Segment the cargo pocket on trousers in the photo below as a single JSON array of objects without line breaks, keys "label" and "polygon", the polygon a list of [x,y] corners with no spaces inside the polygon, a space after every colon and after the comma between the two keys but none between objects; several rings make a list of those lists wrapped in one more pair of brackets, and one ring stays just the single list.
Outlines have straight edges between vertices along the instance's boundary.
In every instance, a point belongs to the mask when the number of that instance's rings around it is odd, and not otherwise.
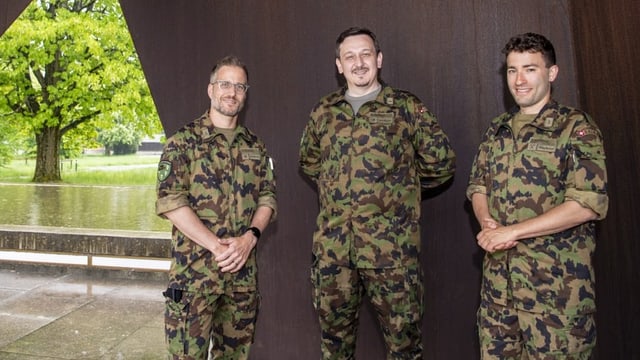
[{"label": "cargo pocket on trousers", "polygon": [[595,325],[594,314],[584,314],[582,315],[569,316],[561,315],[553,315],[552,317],[557,327],[549,344],[550,348],[550,355],[558,356],[575,355],[579,355],[594,348],[596,339],[596,329]]},{"label": "cargo pocket on trousers", "polygon": [[595,347],[596,339],[596,330],[594,314],[586,314],[584,315],[577,315],[571,319],[571,327],[569,328],[568,343],[568,350],[569,354],[577,354]]},{"label": "cargo pocket on trousers", "polygon": [[192,298],[187,292],[183,292],[181,298],[177,301],[169,297],[165,297],[165,338],[170,354],[175,355],[189,355],[189,343],[187,337],[187,324],[189,317],[190,303],[191,305]]}]

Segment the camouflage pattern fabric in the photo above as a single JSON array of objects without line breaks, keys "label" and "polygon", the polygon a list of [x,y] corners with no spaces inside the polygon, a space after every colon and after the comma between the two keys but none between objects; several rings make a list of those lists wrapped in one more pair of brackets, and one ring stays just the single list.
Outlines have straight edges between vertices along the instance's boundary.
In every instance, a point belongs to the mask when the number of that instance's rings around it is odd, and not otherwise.
[{"label": "camouflage pattern fabric", "polygon": [[[550,101],[531,124],[524,127],[515,139],[510,130],[509,122],[516,110],[494,119],[484,137],[474,162],[467,191],[468,198],[477,191],[487,195],[491,216],[503,225],[514,224],[539,215],[567,200],[573,200],[593,210],[600,219],[606,216],[608,201],[606,190],[607,177],[602,136],[596,124],[585,113]],[[505,305],[512,300],[515,308],[533,312],[547,312],[571,315],[595,312],[594,274],[592,264],[592,256],[595,249],[595,222],[588,222],[559,233],[520,241],[513,249],[485,254],[481,295],[483,301]]]},{"label": "camouflage pattern fabric", "polygon": [[324,97],[312,111],[301,140],[300,168],[316,182],[319,194],[320,209],[317,219],[317,228],[313,237],[313,255],[325,263],[360,268],[402,267],[416,263],[420,249],[420,233],[419,228],[421,187],[435,187],[452,178],[455,168],[455,156],[448,139],[435,118],[415,96],[405,91],[383,86],[375,101],[363,104],[356,117],[345,99],[345,88]]},{"label": "camouflage pattern fabric", "polygon": [[[204,223],[219,237],[239,236],[246,232],[255,211],[260,206],[268,206],[276,210],[274,176],[264,144],[246,128],[241,126],[233,144],[229,145],[221,134],[217,133],[210,121],[207,113],[178,132],[167,141],[160,160],[158,181],[156,211],[159,215],[182,206],[190,206]],[[174,227],[172,231],[173,246],[172,253],[174,259],[170,272],[170,287],[180,289],[215,292],[219,285],[231,286],[238,291],[256,290],[256,267],[255,250],[242,270],[234,274],[224,274],[219,271],[211,253],[186,237]]]},{"label": "camouflage pattern fabric", "polygon": [[[478,326],[482,359],[589,359],[596,340],[593,316],[595,309],[594,271],[591,261],[595,248],[595,223],[591,221],[551,235],[521,240],[511,249],[484,254],[481,294],[481,306],[478,312]],[[476,192],[487,195],[490,215],[502,225],[516,224],[543,213],[570,199],[594,211],[599,219],[605,218],[608,209],[607,178],[602,134],[591,118],[581,111],[550,101],[530,124],[525,124],[517,135],[511,132],[511,122],[517,112],[517,108],[494,119],[484,136],[473,164],[467,190],[468,199]]]},{"label": "camouflage pattern fabric", "polygon": [[259,305],[259,297],[257,292],[248,292],[230,293],[223,296],[217,294],[195,293],[185,292],[179,303],[166,298],[165,317],[165,332],[171,359],[189,360],[194,359],[208,359],[210,339],[212,339],[211,354],[213,359],[224,359],[235,360],[248,359],[250,346],[253,342],[255,327]]},{"label": "camouflage pattern fabric", "polygon": [[312,111],[301,140],[300,168],[317,183],[320,207],[313,239],[313,256],[312,277],[315,303],[321,326],[323,359],[353,359],[358,313],[362,296],[367,294],[376,310],[390,359],[420,359],[422,351],[420,321],[423,312],[421,270],[419,261],[420,245],[420,212],[421,188],[435,187],[451,179],[455,170],[455,156],[448,139],[435,118],[417,98],[408,92],[384,85],[375,100],[363,104],[356,115],[345,98],[346,87],[324,97]]},{"label": "camouflage pattern fabric", "polygon": [[482,360],[520,360],[524,359],[553,360],[587,360],[591,359],[596,342],[596,331],[594,314],[568,315],[541,313],[535,313],[518,310],[510,306],[505,306],[489,303],[482,303],[478,312],[478,325]]},{"label": "camouflage pattern fabric", "polygon": [[[245,127],[239,126],[232,144],[228,144],[225,137],[214,128],[207,113],[181,129],[166,142],[159,164],[158,173],[156,211],[158,215],[183,206],[190,206],[206,226],[219,237],[235,237],[245,233],[257,208],[261,206],[268,206],[274,210],[272,221],[276,215],[275,176],[264,143]],[[236,273],[220,272],[211,252],[189,239],[174,226],[172,232],[172,262],[169,274],[169,288],[182,289],[198,297],[220,296],[226,293],[254,293],[253,298],[257,297],[257,269],[255,249],[249,257],[244,267]],[[198,346],[208,346],[208,338],[206,345],[197,339]],[[175,334],[168,331],[167,335],[170,339]],[[189,334],[195,332],[190,328]]]},{"label": "camouflage pattern fabric", "polygon": [[317,264],[312,269],[314,296],[314,306],[320,317],[322,359],[333,359],[337,360],[354,359],[359,310],[364,295],[366,294],[376,313],[388,351],[387,359],[422,359],[421,326],[423,289],[421,267],[416,265],[405,268],[365,269],[353,269],[336,265],[324,265]]}]

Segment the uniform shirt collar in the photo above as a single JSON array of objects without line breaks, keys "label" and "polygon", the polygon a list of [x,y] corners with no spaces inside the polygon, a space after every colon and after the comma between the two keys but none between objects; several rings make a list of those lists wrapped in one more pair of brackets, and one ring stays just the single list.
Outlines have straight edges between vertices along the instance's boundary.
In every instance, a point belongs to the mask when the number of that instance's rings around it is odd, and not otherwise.
[{"label": "uniform shirt collar", "polygon": [[[388,105],[393,105],[393,89],[388,85],[382,81],[380,81],[381,89],[376,98],[375,102]],[[346,96],[347,86],[345,85],[339,90],[337,95],[334,99],[331,105],[337,105],[341,103],[346,102]]]},{"label": "uniform shirt collar", "polygon": [[[555,100],[551,99],[540,111],[530,124],[534,126],[543,130],[547,130],[552,131],[558,127],[558,118],[560,115],[558,111],[559,105]],[[503,122],[500,126],[505,126],[520,110],[520,106],[515,106],[508,111],[509,115],[505,117]]]},{"label": "uniform shirt collar", "polygon": [[[197,127],[200,136],[203,142],[207,142],[213,140],[217,136],[222,136],[222,133],[219,132],[213,124],[209,116],[209,109],[197,120],[199,126]],[[250,142],[251,138],[247,128],[239,124],[237,124],[238,132],[237,136],[245,139]]]}]

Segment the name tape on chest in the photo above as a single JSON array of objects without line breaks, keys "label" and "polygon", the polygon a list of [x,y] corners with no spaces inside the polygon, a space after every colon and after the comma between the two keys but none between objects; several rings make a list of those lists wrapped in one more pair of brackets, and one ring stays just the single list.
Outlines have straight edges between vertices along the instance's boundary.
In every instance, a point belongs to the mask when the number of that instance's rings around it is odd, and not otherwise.
[{"label": "name tape on chest", "polygon": [[527,146],[527,150],[533,151],[548,152],[554,152],[556,149],[557,145],[557,141],[555,140],[532,139],[528,144]]},{"label": "name tape on chest", "polygon": [[373,125],[385,125],[387,126],[393,124],[394,118],[394,114],[392,113],[371,113],[369,116],[369,123]]},{"label": "name tape on chest", "polygon": [[260,152],[258,149],[250,148],[243,148],[241,149],[240,150],[241,156],[243,160],[260,160],[261,158]]}]

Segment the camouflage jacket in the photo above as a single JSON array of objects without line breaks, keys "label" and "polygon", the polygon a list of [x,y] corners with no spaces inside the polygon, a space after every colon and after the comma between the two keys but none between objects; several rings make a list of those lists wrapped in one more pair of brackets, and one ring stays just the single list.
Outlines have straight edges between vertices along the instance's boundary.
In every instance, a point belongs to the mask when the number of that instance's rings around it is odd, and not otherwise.
[{"label": "camouflage jacket", "polygon": [[345,88],[325,96],[313,109],[301,140],[300,165],[302,170],[317,183],[320,206],[313,244],[314,260],[322,263],[367,268],[399,267],[411,262],[417,262],[420,249],[419,219],[420,215],[421,187],[434,187],[450,179],[455,171],[455,156],[448,139],[435,118],[415,96],[407,92],[384,86],[374,101],[363,104],[355,117],[351,106],[345,101]]},{"label": "camouflage jacket", "polygon": [[[493,120],[481,143],[472,168],[467,193],[469,200],[474,192],[487,194],[490,213],[493,218],[503,225],[514,224],[539,215],[567,200],[574,200],[597,213],[599,220],[606,216],[608,201],[606,190],[607,177],[605,165],[605,156],[601,132],[588,115],[578,110],[550,101],[531,123],[526,125],[515,136],[511,130],[511,121],[518,108]],[[592,256],[595,249],[595,222],[588,222],[573,228],[551,235],[521,240],[513,249],[485,254],[481,295],[482,300],[502,304],[512,301],[516,308],[534,312],[548,312],[568,314],[587,313],[595,310]]]},{"label": "camouflage jacket", "polygon": [[[160,161],[158,172],[156,211],[158,215],[183,206],[190,206],[206,226],[219,237],[230,237],[242,235],[249,226],[256,208],[267,205],[276,211],[275,183],[274,174],[263,142],[245,127],[239,126],[233,143],[229,144],[224,136],[215,130],[208,113],[183,127],[166,142]],[[170,287],[211,292],[218,290],[223,281],[240,290],[256,289],[256,266],[255,249],[240,272],[232,274],[219,272],[212,253],[188,238],[174,226],[172,230],[172,253],[173,259],[170,271]]]}]

